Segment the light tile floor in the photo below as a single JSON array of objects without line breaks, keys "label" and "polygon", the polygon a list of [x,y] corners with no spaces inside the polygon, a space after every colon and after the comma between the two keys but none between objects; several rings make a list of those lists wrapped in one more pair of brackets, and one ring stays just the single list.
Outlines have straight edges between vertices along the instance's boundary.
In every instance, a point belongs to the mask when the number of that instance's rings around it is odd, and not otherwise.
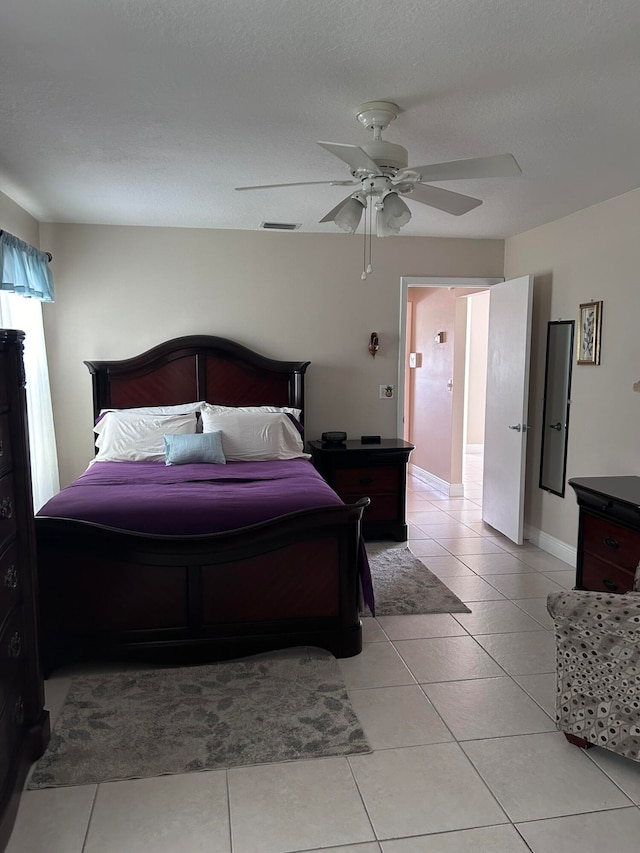
[{"label": "light tile floor", "polygon": [[[24,792],[8,853],[230,853],[288,853],[327,850],[337,853],[558,853],[637,853],[640,835],[640,764],[599,749],[584,752],[569,745],[554,726],[554,646],[545,604],[547,592],[572,585],[573,570],[566,564],[529,544],[517,547],[481,523],[481,455],[470,455],[465,466],[466,498],[451,499],[411,477],[408,490],[409,548],[471,607],[471,613],[365,618],[363,654],[340,662],[354,705],[372,745],[373,753],[88,786]],[[69,685],[69,678],[55,675],[46,683],[48,706],[55,720]]]}]

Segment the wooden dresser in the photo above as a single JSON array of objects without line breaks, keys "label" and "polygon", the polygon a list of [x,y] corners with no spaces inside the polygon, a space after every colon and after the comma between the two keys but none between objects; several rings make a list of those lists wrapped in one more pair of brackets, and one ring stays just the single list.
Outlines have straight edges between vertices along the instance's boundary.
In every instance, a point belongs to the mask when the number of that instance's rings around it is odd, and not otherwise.
[{"label": "wooden dresser", "polygon": [[30,765],[44,750],[49,738],[49,714],[44,709],[44,692],[37,651],[34,526],[26,413],[25,380],[23,362],[23,332],[0,329],[0,850],[4,850],[13,825],[20,795]]},{"label": "wooden dresser", "polygon": [[358,440],[348,440],[341,446],[329,446],[320,441],[310,441],[309,446],[314,466],[328,483],[346,503],[354,503],[362,497],[369,497],[371,502],[364,512],[362,523],[362,531],[364,539],[393,538],[399,541],[407,541],[406,508],[406,467],[413,445],[400,439],[382,439],[379,444],[364,444]]},{"label": "wooden dresser", "polygon": [[576,589],[624,593],[632,589],[635,571],[640,564],[640,476],[635,476],[572,478],[569,483],[575,491],[579,507],[579,524],[577,550]]}]

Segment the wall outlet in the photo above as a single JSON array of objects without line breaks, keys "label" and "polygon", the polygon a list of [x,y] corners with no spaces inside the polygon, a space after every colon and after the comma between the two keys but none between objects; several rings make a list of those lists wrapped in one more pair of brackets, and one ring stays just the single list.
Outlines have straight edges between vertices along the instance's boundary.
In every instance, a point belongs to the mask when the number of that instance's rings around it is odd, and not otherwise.
[{"label": "wall outlet", "polygon": [[390,399],[394,398],[395,394],[395,389],[393,385],[385,385],[379,385],[379,399]]}]

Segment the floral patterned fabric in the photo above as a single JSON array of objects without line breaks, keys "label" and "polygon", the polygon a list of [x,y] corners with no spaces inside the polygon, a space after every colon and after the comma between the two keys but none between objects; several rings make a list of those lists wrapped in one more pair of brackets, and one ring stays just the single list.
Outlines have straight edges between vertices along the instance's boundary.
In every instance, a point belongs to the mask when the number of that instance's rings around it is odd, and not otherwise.
[{"label": "floral patterned fabric", "polygon": [[577,590],[549,594],[546,606],[554,621],[556,640],[557,689],[556,696],[556,725],[560,731],[571,733],[596,745],[609,749],[634,760],[640,761],[640,592],[614,594]]}]

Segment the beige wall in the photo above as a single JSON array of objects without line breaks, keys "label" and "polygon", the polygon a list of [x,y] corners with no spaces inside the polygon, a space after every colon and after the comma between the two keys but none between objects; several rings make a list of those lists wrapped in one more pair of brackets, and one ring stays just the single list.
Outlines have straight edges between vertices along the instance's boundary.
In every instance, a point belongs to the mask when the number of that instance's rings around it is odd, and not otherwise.
[{"label": "beige wall", "polygon": [[[478,425],[476,443],[481,443],[484,430],[484,414],[486,382],[488,307],[488,291],[477,292],[468,289],[422,285],[407,288],[407,339],[411,350],[420,353],[420,367],[406,369],[405,395],[409,401],[404,417],[410,425],[408,433],[415,446],[411,459],[413,465],[455,488],[452,494],[462,494],[462,480],[464,425],[466,394],[474,408],[471,417]],[[474,333],[470,316],[468,335],[468,309],[471,304],[471,295],[486,297],[477,313]],[[433,340],[438,332],[444,332],[444,343],[438,344]],[[470,373],[469,389],[465,389],[465,375],[468,368]],[[453,380],[452,390],[448,386],[449,380]]]},{"label": "beige wall", "polygon": [[[412,407],[411,428],[411,441],[416,445],[411,460],[412,464],[447,483],[452,481],[451,462],[453,394],[447,383],[453,379],[455,330],[455,312],[456,298],[453,291],[436,287],[411,287],[408,291],[408,298],[413,304],[412,350],[421,354],[420,366],[410,370]],[[446,338],[439,345],[433,341],[437,332],[443,332]]]},{"label": "beige wall", "polygon": [[[312,438],[329,429],[345,429],[352,437],[367,433],[396,435],[396,400],[379,400],[379,384],[398,383],[400,276],[430,275],[491,277],[503,275],[503,242],[408,237],[374,238],[373,256],[374,274],[361,281],[361,240],[344,234],[316,235],[237,231],[42,224],[43,245],[54,254],[53,269],[56,285],[56,303],[44,306],[45,321],[62,485],[81,473],[92,455],[90,376],[82,360],[129,357],[173,336],[207,333],[230,337],[273,358],[311,360],[307,376],[306,435]],[[374,360],[366,349],[373,329],[380,334],[380,350]]]},{"label": "beige wall", "polygon": [[12,200],[0,191],[0,230],[5,230],[34,246],[39,247],[39,225],[38,221]]},{"label": "beige wall", "polygon": [[549,320],[577,318],[580,303],[603,299],[601,366],[577,365],[574,358],[569,435],[567,477],[640,474],[640,393],[633,392],[633,384],[640,379],[640,238],[640,189],[506,240],[505,277],[512,278],[529,273],[534,274],[534,317],[529,420],[532,428],[528,435],[527,494],[526,520],[535,528],[574,547],[577,531],[577,508],[573,491],[569,486],[564,499],[538,489],[544,373],[546,325]]},{"label": "beige wall", "polygon": [[469,314],[468,329],[468,352],[467,369],[468,373],[466,443],[474,445],[484,445],[485,408],[488,352],[487,348],[488,338],[489,306],[490,292],[486,291],[474,294],[467,299],[467,309]]}]

